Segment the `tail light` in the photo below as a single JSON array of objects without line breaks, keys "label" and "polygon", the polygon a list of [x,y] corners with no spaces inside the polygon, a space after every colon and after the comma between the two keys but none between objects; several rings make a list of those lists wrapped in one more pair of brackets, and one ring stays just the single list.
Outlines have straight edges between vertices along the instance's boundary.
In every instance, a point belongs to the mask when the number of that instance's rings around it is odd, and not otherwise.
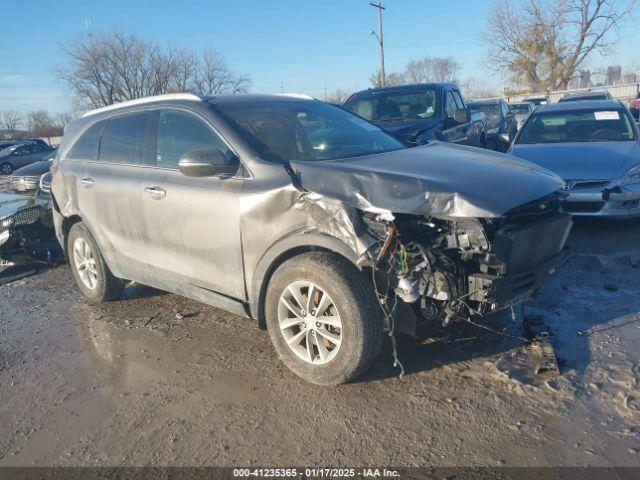
[{"label": "tail light", "polygon": [[638,107],[640,107],[640,98],[638,98],[634,100],[634,105]]}]

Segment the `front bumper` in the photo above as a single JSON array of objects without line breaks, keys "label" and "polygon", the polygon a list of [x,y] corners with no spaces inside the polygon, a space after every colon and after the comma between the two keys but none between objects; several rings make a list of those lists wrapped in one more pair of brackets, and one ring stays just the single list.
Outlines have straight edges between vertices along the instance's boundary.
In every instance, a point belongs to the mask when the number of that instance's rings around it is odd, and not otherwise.
[{"label": "front bumper", "polygon": [[479,272],[469,275],[467,288],[469,293],[469,299],[479,302],[484,310],[494,311],[514,305],[530,298],[536,294],[540,286],[548,281],[567,261],[569,252],[566,242],[573,223],[569,215],[561,214],[535,222],[527,222],[505,226],[496,232],[493,241],[494,254],[487,256]]},{"label": "front bumper", "polygon": [[491,311],[497,311],[525,301],[536,295],[541,285],[548,282],[550,278],[556,274],[560,268],[565,265],[569,257],[569,248],[565,245],[560,253],[533,270],[525,272],[503,276],[484,274],[477,274],[469,277],[469,291],[478,293],[471,295],[470,299],[489,304]]},{"label": "front bumper", "polygon": [[564,202],[564,208],[566,212],[578,217],[598,217],[618,219],[627,219],[640,217],[640,184],[623,186],[613,189],[604,189],[600,188],[590,189],[579,189],[571,190]]}]

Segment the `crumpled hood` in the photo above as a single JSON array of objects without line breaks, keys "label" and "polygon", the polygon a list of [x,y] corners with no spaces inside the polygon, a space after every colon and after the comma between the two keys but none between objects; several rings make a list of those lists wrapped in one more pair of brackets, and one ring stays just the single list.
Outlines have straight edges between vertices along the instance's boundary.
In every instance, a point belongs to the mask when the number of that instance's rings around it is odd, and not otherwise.
[{"label": "crumpled hood", "polygon": [[638,142],[630,141],[620,141],[618,142],[603,142],[548,144],[522,144],[514,145],[510,154],[537,164],[555,173],[565,180],[610,180],[620,176],[640,161],[640,150]]},{"label": "crumpled hood", "polygon": [[355,158],[324,161],[292,161],[291,165],[303,188],[311,192],[337,199],[365,211],[380,211],[440,217],[497,217],[516,207],[543,197],[561,189],[563,181],[555,175],[535,165],[505,155],[471,147],[435,142],[424,146]]}]

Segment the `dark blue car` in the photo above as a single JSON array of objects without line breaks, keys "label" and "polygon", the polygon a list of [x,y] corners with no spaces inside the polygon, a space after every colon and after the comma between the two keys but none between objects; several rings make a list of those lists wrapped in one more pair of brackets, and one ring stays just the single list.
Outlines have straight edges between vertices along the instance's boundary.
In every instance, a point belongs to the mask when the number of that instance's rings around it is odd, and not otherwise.
[{"label": "dark blue car", "polygon": [[430,83],[398,86],[370,89],[355,93],[348,98],[343,107],[367,120],[376,124],[398,138],[410,143],[423,144],[433,140],[437,140],[480,147],[486,147],[484,116],[472,116],[457,86],[445,83]]}]

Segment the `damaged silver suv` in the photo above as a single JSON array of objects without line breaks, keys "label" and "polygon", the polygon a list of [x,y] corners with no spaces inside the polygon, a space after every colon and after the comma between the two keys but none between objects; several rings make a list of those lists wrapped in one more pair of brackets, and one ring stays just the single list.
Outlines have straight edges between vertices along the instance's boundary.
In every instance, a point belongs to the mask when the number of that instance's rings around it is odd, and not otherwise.
[{"label": "damaged silver suv", "polygon": [[53,170],[52,192],[56,233],[65,250],[80,290],[91,303],[118,298],[127,279],[179,294],[258,320],[269,332],[278,355],[293,372],[315,384],[340,384],[364,372],[379,352],[384,331],[399,330],[417,335],[426,327],[490,313],[530,298],[567,259],[565,243],[572,221],[560,208],[562,180],[538,166],[484,150],[438,143],[410,148],[374,125],[335,106],[298,95],[200,97],[178,94],[128,102],[92,111],[68,125]]}]

